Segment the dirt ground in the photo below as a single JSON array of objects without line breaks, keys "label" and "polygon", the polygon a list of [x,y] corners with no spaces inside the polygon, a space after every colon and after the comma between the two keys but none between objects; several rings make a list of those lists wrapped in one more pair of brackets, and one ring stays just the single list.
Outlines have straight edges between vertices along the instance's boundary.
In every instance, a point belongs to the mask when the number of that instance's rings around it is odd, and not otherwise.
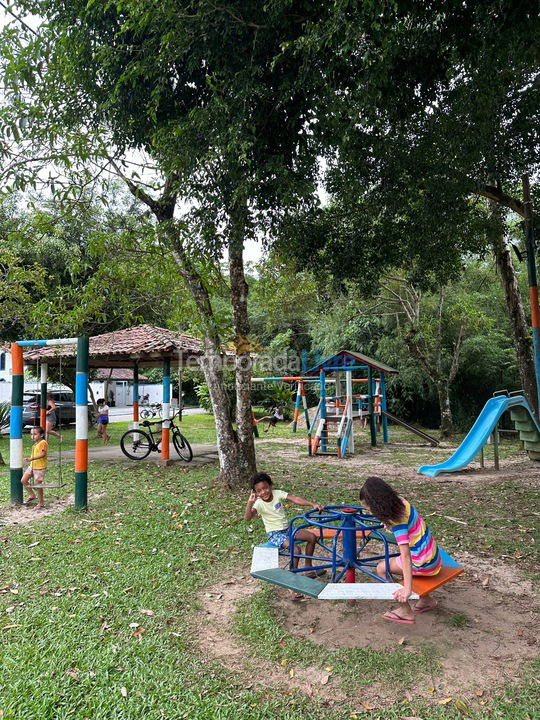
[{"label": "dirt ground", "polygon": [[[433,645],[443,670],[414,683],[405,691],[385,685],[372,685],[348,697],[329,668],[282,665],[257,657],[233,632],[231,624],[238,602],[261,589],[262,584],[248,575],[248,560],[232,579],[225,580],[203,590],[195,635],[201,655],[243,675],[247,687],[263,685],[320,698],[332,706],[348,699],[367,709],[388,706],[404,698],[437,703],[444,697],[459,697],[484,702],[503,685],[516,679],[520,664],[537,656],[540,649],[540,615],[535,611],[538,601],[537,589],[512,564],[504,560],[490,561],[465,552],[455,556],[466,569],[464,574],[434,593],[439,605],[434,611],[419,615],[413,626],[386,622],[381,615],[391,603],[378,601],[338,602],[307,598],[292,603],[284,590],[275,587],[278,622],[285,632],[320,644],[322,651],[343,648],[403,649],[414,654],[427,642]],[[317,458],[315,462],[337,467],[351,473],[351,483],[373,472],[385,478],[421,479],[416,473],[416,458],[423,462],[439,461],[449,456],[451,450],[415,444],[394,443],[388,447],[368,449],[346,460],[331,457]],[[524,454],[501,461],[501,472],[474,463],[461,473],[429,479],[430,483],[451,483],[480,487],[503,479],[534,485],[540,482],[540,463],[532,463]],[[0,519],[2,525],[28,524],[39,517],[59,512],[73,503],[73,496],[52,502],[40,513],[24,507],[6,510]],[[281,457],[290,462],[306,463],[305,448],[296,438],[290,441],[278,438],[266,440],[260,456],[267,452],[273,461]],[[411,467],[400,464],[394,459],[396,451],[411,456]]]},{"label": "dirt ground", "polygon": [[[49,515],[57,514],[61,512],[66,508],[74,505],[74,494],[70,495],[61,499],[57,499],[50,501],[46,500],[46,507],[38,511],[34,510],[35,504],[27,507],[23,505],[7,508],[0,513],[0,525],[26,525]],[[103,493],[88,494],[88,503],[93,502],[104,494]]]},{"label": "dirt ground", "polygon": [[[521,663],[537,656],[540,648],[540,617],[534,611],[535,597],[531,581],[522,579],[510,566],[493,564],[469,554],[463,554],[458,559],[475,571],[466,573],[434,594],[438,601],[437,610],[419,615],[414,626],[390,623],[382,619],[382,613],[392,603],[377,601],[323,601],[309,598],[294,602],[287,599],[286,591],[276,588],[277,610],[280,625],[288,633],[318,643],[326,650],[369,646],[374,649],[396,649],[400,646],[413,654],[427,641],[433,645],[439,655],[442,671],[406,688],[405,697],[412,701],[420,699],[438,703],[441,697],[487,698],[505,683],[512,682]],[[254,685],[263,677],[265,686],[276,686],[335,701],[346,699],[346,693],[333,683],[332,673],[317,667],[294,667],[294,676],[290,677],[291,665],[282,666],[254,656],[231,631],[231,621],[239,601],[260,589],[262,584],[241,571],[236,578],[224,581],[206,589],[201,598],[202,608],[197,633],[200,650],[209,659],[217,660],[229,669],[248,675]],[[391,688],[371,686],[347,699],[384,706],[403,698],[402,688],[396,698]],[[456,615],[466,617],[465,627],[453,627],[452,620]]]},{"label": "dirt ground", "polygon": [[[301,464],[305,466],[306,462],[320,463],[327,467],[335,467],[342,471],[349,472],[353,478],[362,478],[370,474],[375,474],[384,478],[397,478],[421,480],[423,476],[418,475],[417,470],[420,465],[438,463],[448,458],[455,449],[455,445],[434,448],[426,444],[393,442],[388,445],[375,447],[363,446],[357,454],[340,459],[332,456],[307,457],[307,444],[299,438],[277,438],[265,440],[267,452],[275,442],[276,448],[271,450],[273,460],[281,458],[288,462]],[[540,462],[531,461],[524,452],[514,457],[500,459],[500,470],[495,470],[491,460],[487,459],[483,469],[478,461],[471,462],[466,468],[460,471],[425,479],[431,483],[463,483],[471,486],[500,481],[502,477],[510,481],[517,480],[538,486],[540,482]],[[399,455],[399,460],[394,459]]]},{"label": "dirt ground", "polygon": [[[258,657],[232,633],[231,623],[238,602],[259,590],[263,584],[250,577],[245,568],[240,569],[236,577],[207,588],[201,596],[202,609],[197,627],[197,635],[201,653],[209,660],[216,660],[231,670],[247,675],[250,684],[256,685],[263,676],[263,684],[322,698],[332,705],[348,699],[366,709],[388,706],[405,698],[436,704],[444,697],[459,697],[481,704],[504,685],[515,681],[521,664],[538,656],[540,649],[540,619],[536,589],[511,562],[502,559],[494,561],[463,552],[454,556],[465,568],[465,573],[433,594],[439,604],[434,611],[417,615],[415,626],[392,623],[382,620],[382,613],[393,604],[382,601],[324,601],[308,598],[295,602],[290,601],[285,590],[274,587],[278,622],[285,632],[321,645],[322,652],[344,648],[403,649],[414,654],[427,642],[433,646],[442,669],[405,689],[382,685],[365,688],[348,697],[331,672],[323,668],[295,666],[291,678],[292,665],[281,665]],[[387,447],[368,449],[346,460],[318,457],[315,462],[334,465],[351,474],[351,482],[375,472],[382,477],[422,480],[416,471],[419,463],[440,462],[451,454],[452,448],[433,448],[419,444],[393,444]],[[485,486],[503,479],[537,486],[540,480],[540,463],[534,463],[523,454],[513,458],[501,459],[501,471],[474,463],[462,472],[430,479],[430,483],[453,483],[470,487]],[[292,462],[306,463],[305,449],[296,438],[291,441],[275,438],[276,448],[271,450],[272,440],[260,451],[270,451],[273,462],[280,457]],[[395,452],[410,454],[412,467],[405,467],[394,460]],[[342,480],[336,487],[344,488]]]}]

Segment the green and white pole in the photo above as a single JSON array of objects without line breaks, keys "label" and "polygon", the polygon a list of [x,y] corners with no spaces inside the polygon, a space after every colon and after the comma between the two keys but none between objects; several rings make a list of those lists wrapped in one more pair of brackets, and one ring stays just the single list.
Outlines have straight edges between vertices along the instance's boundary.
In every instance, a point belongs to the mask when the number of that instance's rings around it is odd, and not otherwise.
[{"label": "green and white pole", "polygon": [[18,343],[11,343],[12,369],[12,394],[10,416],[10,501],[14,504],[19,504],[23,502],[23,489],[21,481],[23,470],[23,438],[22,434],[23,426],[22,416],[23,410],[24,373],[23,362],[23,349]]}]

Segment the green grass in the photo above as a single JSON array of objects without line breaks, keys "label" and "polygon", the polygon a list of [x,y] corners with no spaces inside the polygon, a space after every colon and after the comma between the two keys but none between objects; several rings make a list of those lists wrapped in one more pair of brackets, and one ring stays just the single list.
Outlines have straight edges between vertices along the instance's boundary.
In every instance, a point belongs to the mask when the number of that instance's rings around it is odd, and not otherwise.
[{"label": "green grass", "polygon": [[[240,603],[234,618],[234,629],[261,655],[278,663],[284,662],[304,666],[313,666],[323,669],[328,665],[332,666],[332,672],[340,678],[342,686],[359,690],[376,682],[397,684],[403,688],[427,671],[436,672],[438,666],[435,652],[432,645],[427,644],[419,651],[412,654],[408,649],[402,648],[391,651],[376,650],[369,648],[357,649],[326,650],[322,652],[319,644],[298,638],[281,630],[280,620],[275,603],[275,594],[271,588],[266,588]],[[361,674],[357,673],[359,667],[363,668]]]},{"label": "green grass", "polygon": [[449,627],[457,629],[461,629],[470,625],[471,621],[468,615],[462,612],[457,613],[453,614],[447,619],[446,623]]},{"label": "green grass", "polygon": [[[40,521],[31,527],[4,531],[0,563],[4,591],[0,596],[0,629],[4,662],[0,708],[22,718],[137,718],[216,717],[233,718],[244,712],[255,718],[288,717],[309,717],[300,699],[293,710],[276,695],[266,700],[242,687],[241,680],[230,679],[224,669],[204,667],[193,650],[189,619],[194,593],[208,582],[225,573],[239,560],[230,552],[232,544],[248,553],[249,535],[237,516],[237,499],[226,493],[210,490],[214,470],[182,472],[157,467],[128,475],[120,465],[109,465],[94,472],[93,485],[107,490],[107,497],[94,504],[88,516],[70,512]],[[151,609],[153,616],[140,612]]]},{"label": "green grass", "polygon": [[[63,437],[62,443],[54,436],[49,437],[49,466],[47,472],[46,483],[56,483],[60,478],[60,469],[63,479],[67,484],[65,488],[54,490],[49,490],[47,494],[49,498],[63,497],[72,492],[73,470],[73,459],[66,457],[66,453],[75,449],[75,427],[71,426],[62,428],[61,433]],[[213,415],[185,415],[180,425],[182,433],[187,437],[191,444],[204,444],[217,442]],[[0,438],[0,448],[7,464],[0,467],[0,498],[9,496],[9,437],[5,435]],[[119,446],[121,435],[131,427],[131,422],[109,423],[108,431],[111,436],[110,444]],[[92,448],[102,446],[103,442],[97,435],[95,425],[89,429],[89,462],[92,466]],[[23,449],[24,457],[30,457],[32,442],[29,432],[23,433]],[[61,462],[62,468],[58,467]]]},{"label": "green grass", "polygon": [[[0,706],[4,716],[23,720],[118,719],[268,720],[278,717],[287,720],[343,720],[356,714],[358,718],[396,720],[412,715],[426,719],[488,718],[533,719],[538,699],[540,663],[516,670],[516,684],[464,711],[454,704],[430,707],[421,702],[399,702],[389,709],[368,711],[359,703],[339,703],[335,706],[277,689],[254,689],[252,679],[233,673],[219,662],[204,662],[195,646],[194,626],[200,610],[197,595],[216,580],[234,576],[249,565],[251,543],[265,537],[260,522],[250,532],[242,517],[248,492],[231,493],[215,485],[216,467],[190,468],[142,466],[127,461],[90,465],[89,491],[102,494],[84,515],[69,510],[24,526],[0,527],[0,639],[2,654]],[[504,554],[527,573],[538,567],[537,547],[531,540],[538,525],[536,493],[516,482],[509,483],[502,478],[480,488],[465,484],[442,484],[422,478],[399,479],[400,489],[427,516],[436,536],[451,551],[466,549],[497,560]],[[332,665],[333,684],[358,688],[374,682],[393,690],[420,681],[428,667],[436,673],[439,660],[428,643],[414,654],[401,647],[391,652],[354,649],[328,651],[283,631],[271,587],[267,587],[239,605],[233,621],[257,674],[257,657],[279,665],[283,659],[296,664]],[[258,467],[271,473],[276,483],[297,494],[329,504],[355,503],[362,479],[357,470],[313,460],[290,463],[273,455],[273,445],[265,443]],[[211,416],[187,416],[182,427],[192,442],[211,442],[214,434]],[[117,439],[128,424],[111,424]],[[7,476],[0,476],[2,492],[7,499]],[[72,467],[69,461],[67,493],[72,489]],[[455,524],[443,515],[459,517],[468,525]],[[66,431],[66,445],[72,442],[71,430]]]}]

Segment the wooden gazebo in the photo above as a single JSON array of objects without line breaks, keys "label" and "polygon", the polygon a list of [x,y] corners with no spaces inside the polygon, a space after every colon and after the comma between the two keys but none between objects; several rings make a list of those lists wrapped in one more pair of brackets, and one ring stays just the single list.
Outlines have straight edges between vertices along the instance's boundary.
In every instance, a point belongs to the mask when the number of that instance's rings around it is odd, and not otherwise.
[{"label": "wooden gazebo", "polygon": [[[170,377],[171,367],[198,367],[204,351],[203,340],[187,334],[145,324],[132,328],[110,332],[89,338],[88,349],[88,369],[97,368],[129,368],[133,370],[133,425],[136,429],[139,424],[139,368],[163,367],[163,425],[161,449],[162,460],[166,461],[169,457]],[[61,342],[30,348],[23,353],[24,362],[30,365],[40,366],[42,393],[46,392],[48,367],[75,368],[77,360],[77,340]],[[224,362],[234,361],[234,352],[224,348],[222,354]]]}]

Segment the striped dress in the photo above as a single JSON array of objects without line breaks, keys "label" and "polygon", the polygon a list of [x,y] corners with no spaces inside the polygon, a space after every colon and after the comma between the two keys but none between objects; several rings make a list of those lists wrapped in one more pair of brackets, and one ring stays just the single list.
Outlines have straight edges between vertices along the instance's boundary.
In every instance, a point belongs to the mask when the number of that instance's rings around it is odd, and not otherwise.
[{"label": "striped dress", "polygon": [[395,537],[398,545],[408,544],[410,548],[413,575],[435,575],[441,570],[442,562],[438,547],[422,517],[412,505],[402,497],[405,508],[405,512],[402,522],[389,526]]}]

